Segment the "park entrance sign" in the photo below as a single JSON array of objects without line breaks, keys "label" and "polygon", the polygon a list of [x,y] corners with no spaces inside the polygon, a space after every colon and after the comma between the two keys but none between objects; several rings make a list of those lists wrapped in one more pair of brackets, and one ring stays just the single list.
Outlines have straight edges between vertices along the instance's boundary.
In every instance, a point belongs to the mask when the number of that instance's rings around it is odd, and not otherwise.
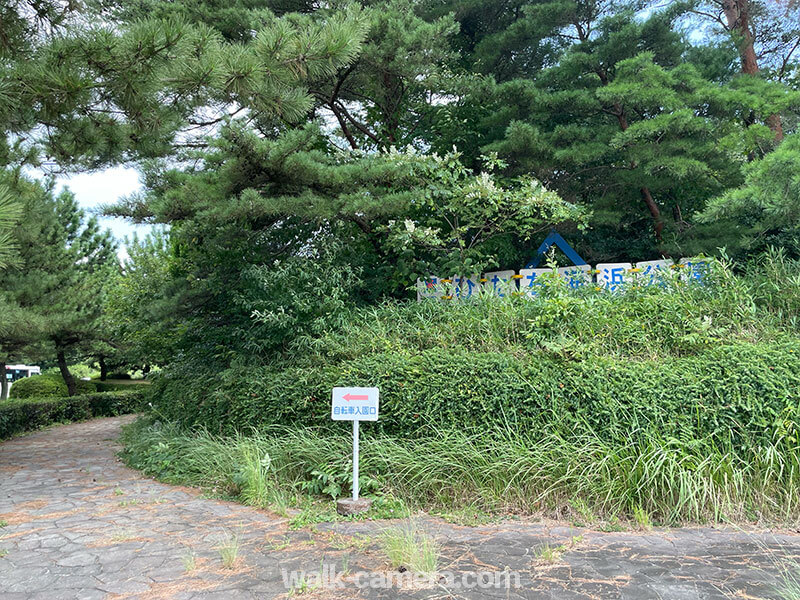
[{"label": "park entrance sign", "polygon": [[353,424],[353,472],[352,499],[337,500],[337,512],[343,515],[356,514],[368,510],[371,504],[369,499],[359,497],[359,421],[377,421],[379,409],[379,389],[374,387],[334,387],[332,391],[332,397],[331,416],[332,420],[350,420]]}]

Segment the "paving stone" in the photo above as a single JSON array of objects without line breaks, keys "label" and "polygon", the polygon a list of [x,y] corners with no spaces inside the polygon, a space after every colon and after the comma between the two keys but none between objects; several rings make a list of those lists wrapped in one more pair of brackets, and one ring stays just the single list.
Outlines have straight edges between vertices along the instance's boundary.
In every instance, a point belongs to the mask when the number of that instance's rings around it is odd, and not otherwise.
[{"label": "paving stone", "polygon": [[[286,519],[240,505],[204,498],[193,490],[160,484],[124,467],[116,457],[119,429],[131,416],[65,425],[0,443],[0,518],[10,523],[0,534],[9,536],[0,545],[8,554],[0,560],[0,599],[5,600],[59,600],[160,597],[176,600],[258,599],[285,598],[290,589],[283,582],[282,569],[319,573],[321,564],[339,565],[346,554],[351,570],[384,571],[387,563],[374,543],[362,555],[328,546],[328,534],[378,536],[390,523],[363,521],[320,524],[318,531],[288,531]],[[554,526],[517,521],[473,528],[456,526],[425,516],[415,523],[436,537],[442,549],[442,562],[455,576],[508,569],[519,574],[519,588],[435,587],[430,589],[356,588],[351,579],[345,589],[326,593],[331,599],[460,598],[467,600],[590,600],[595,598],[627,600],[725,600],[736,597],[778,599],[779,568],[784,560],[800,561],[800,535],[796,532],[745,531],[713,527],[606,533],[560,524]],[[223,568],[216,548],[221,538],[235,533],[240,538],[240,562],[232,572]],[[566,544],[567,548],[555,564],[540,564],[536,557],[537,548]],[[183,560],[190,551],[196,555],[197,568],[187,574]],[[273,546],[269,539],[289,539],[290,547]]]}]

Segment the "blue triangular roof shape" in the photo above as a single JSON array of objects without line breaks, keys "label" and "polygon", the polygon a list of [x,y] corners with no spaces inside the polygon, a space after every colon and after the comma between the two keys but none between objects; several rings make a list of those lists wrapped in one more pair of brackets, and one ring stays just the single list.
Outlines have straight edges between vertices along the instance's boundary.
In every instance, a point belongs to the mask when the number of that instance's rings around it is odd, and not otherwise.
[{"label": "blue triangular roof shape", "polygon": [[574,265],[579,266],[588,264],[582,258],[567,242],[560,234],[552,230],[542,243],[538,249],[536,256],[529,261],[525,268],[529,269],[538,267],[544,255],[554,244],[572,261]]}]

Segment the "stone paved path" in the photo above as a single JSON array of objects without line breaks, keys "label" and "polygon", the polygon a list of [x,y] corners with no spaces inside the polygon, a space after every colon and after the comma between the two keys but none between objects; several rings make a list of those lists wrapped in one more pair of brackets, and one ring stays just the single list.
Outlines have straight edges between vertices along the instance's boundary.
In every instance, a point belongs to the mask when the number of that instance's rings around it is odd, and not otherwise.
[{"label": "stone paved path", "polygon": [[[540,524],[509,522],[493,526],[466,528],[427,518],[415,523],[435,535],[441,546],[440,579],[416,584],[388,568],[376,538],[384,527],[398,527],[398,522],[345,522],[322,525],[311,531],[289,531],[286,519],[237,504],[203,498],[196,491],[154,482],[121,465],[115,456],[119,427],[130,418],[112,418],[59,427],[7,441],[0,448],[0,600],[105,598],[210,600],[290,597],[333,598],[603,599],[678,600],[781,598],[775,587],[780,564],[787,559],[800,560],[800,535],[705,529],[660,530],[647,533],[606,533]],[[232,538],[239,539],[239,556],[231,568],[224,568],[219,547]],[[320,575],[346,572],[342,587],[313,588]],[[478,573],[493,573],[500,587],[476,586]],[[551,562],[540,559],[542,548],[564,546],[562,553]],[[363,587],[357,584],[383,583],[390,576],[404,588]],[[307,576],[285,584],[284,572],[305,571]]]}]

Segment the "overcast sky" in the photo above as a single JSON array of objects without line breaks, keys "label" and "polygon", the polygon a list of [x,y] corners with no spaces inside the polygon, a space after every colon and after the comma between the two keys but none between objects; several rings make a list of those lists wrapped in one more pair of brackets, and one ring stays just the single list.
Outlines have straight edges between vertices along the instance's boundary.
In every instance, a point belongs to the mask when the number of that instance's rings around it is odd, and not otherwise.
[{"label": "overcast sky", "polygon": [[[57,177],[57,192],[66,187],[72,191],[80,205],[90,212],[94,211],[99,205],[113,202],[119,198],[128,195],[141,189],[137,171],[133,168],[123,167],[114,167],[101,171]],[[110,229],[120,243],[120,255],[122,259],[127,255],[123,246],[125,238],[131,236],[134,231],[141,237],[147,233],[151,226],[147,225],[133,225],[122,219],[114,218],[100,217],[101,226]]]}]

